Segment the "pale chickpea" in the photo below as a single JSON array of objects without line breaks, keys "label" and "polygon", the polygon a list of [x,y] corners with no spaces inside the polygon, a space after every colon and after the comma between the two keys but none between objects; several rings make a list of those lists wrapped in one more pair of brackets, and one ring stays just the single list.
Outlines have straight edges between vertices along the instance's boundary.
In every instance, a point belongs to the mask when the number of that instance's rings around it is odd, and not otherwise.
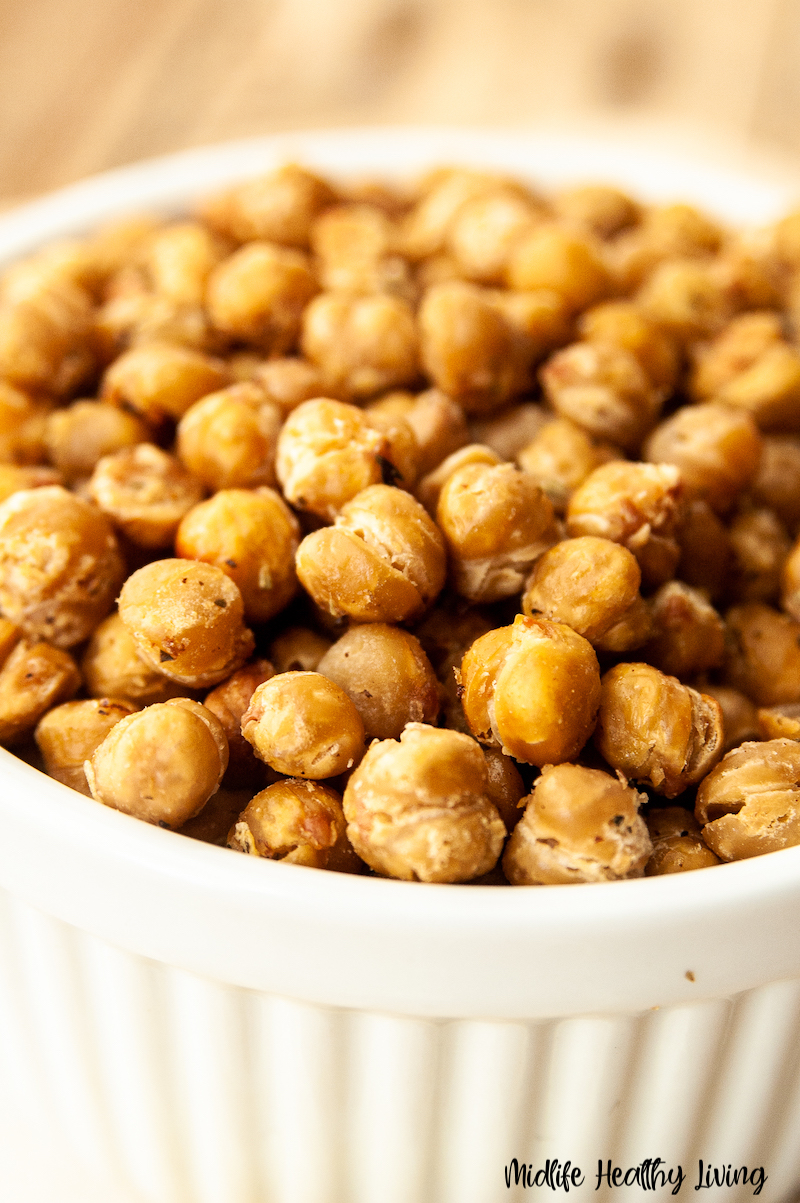
[{"label": "pale chickpea", "polygon": [[719,514],[728,511],[738,496],[752,481],[758,469],[762,451],[762,440],[755,422],[746,412],[720,403],[709,402],[700,406],[685,406],[658,425],[645,442],[641,458],[652,463],[671,463],[678,467],[687,497],[705,499]]},{"label": "pale chickpea", "polygon": [[596,746],[607,762],[630,780],[646,784],[670,799],[702,779],[721,757],[723,745],[722,712],[717,702],[646,663],[618,664],[604,675],[598,718],[594,738]]},{"label": "pale chickpea", "polygon": [[651,600],[651,617],[654,630],[652,636],[643,649],[642,655],[648,662],[667,674],[682,679],[695,676],[722,665],[725,653],[725,627],[721,616],[708,601],[704,594],[677,580],[663,584]]},{"label": "pale chickpea", "polygon": [[57,485],[15,492],[0,505],[0,606],[4,615],[21,626],[28,635],[44,638],[63,649],[82,642],[111,608],[124,575],[124,564],[109,520],[95,508]]},{"label": "pale chickpea", "polygon": [[400,879],[439,882],[469,881],[491,870],[497,862],[507,830],[490,798],[486,764],[479,746],[466,735],[411,722],[398,740],[375,741],[349,780],[344,796],[344,811],[348,821],[348,835],[357,854],[378,873]]},{"label": "pale chickpea", "polygon": [[434,601],[443,587],[446,571],[446,553],[442,534],[421,505],[403,490],[384,485],[372,485],[344,505],[333,526],[312,533],[301,542],[296,558],[298,578],[319,607],[335,616],[348,615],[356,622],[412,622]]},{"label": "pale chickpea", "polygon": [[150,443],[143,442],[101,458],[96,465],[88,484],[88,494],[98,507],[124,535],[137,545],[147,548],[164,548],[171,546],[183,516],[201,501],[204,491],[202,483],[182,466],[179,460]]},{"label": "pale chickpea", "polygon": [[654,849],[644,869],[646,877],[706,868],[720,863],[720,858],[707,846],[702,836],[700,826],[693,813],[680,806],[652,808],[645,817]]},{"label": "pale chickpea", "polygon": [[81,676],[77,666],[69,653],[47,643],[31,639],[21,639],[12,649],[0,668],[0,744],[11,746],[28,735],[48,710],[73,696],[81,685]]},{"label": "pale chickpea", "polygon": [[254,490],[232,489],[221,490],[186,513],[179,525],[175,541],[175,552],[181,558],[213,564],[235,582],[241,592],[246,622],[263,623],[281,611],[297,591],[294,557],[299,543],[299,525],[294,515],[277,492],[266,487]]},{"label": "pale chickpea", "polygon": [[755,504],[772,510],[784,524],[791,533],[796,533],[800,524],[800,438],[793,435],[767,435],[762,437],[762,453],[758,468],[750,486],[750,493]]},{"label": "pale chickpea", "polygon": [[220,389],[228,383],[227,370],[222,362],[186,347],[167,343],[155,342],[135,347],[119,356],[107,370],[102,380],[101,398],[139,416],[150,425],[157,425],[167,417],[178,421],[199,398]]},{"label": "pale chickpea", "polygon": [[236,584],[220,569],[213,565],[185,559],[165,559],[148,564],[134,572],[125,583],[119,598],[119,615],[135,640],[140,655],[150,666],[180,684],[198,688],[213,686],[226,678],[247,660],[254,647],[253,634],[245,627],[242,596]]},{"label": "pale chickpea", "polygon": [[742,373],[753,367],[764,353],[783,343],[783,330],[780,316],[771,310],[741,314],[732,319],[714,339],[707,343],[700,343],[694,350],[695,364],[689,376],[689,391],[695,400],[711,400]]},{"label": "pale chickpea", "polygon": [[272,354],[283,354],[293,348],[299,335],[303,310],[319,289],[306,257],[301,252],[266,242],[256,241],[246,244],[213,269],[208,281],[207,309],[214,326],[226,336]]},{"label": "pale chickpea", "polygon": [[731,304],[722,280],[721,281],[713,263],[690,259],[671,259],[657,266],[639,292],[636,299],[644,313],[682,344],[713,335],[722,329],[731,316]]},{"label": "pale chickpea", "polygon": [[275,459],[282,416],[277,405],[266,399],[263,389],[254,382],[243,382],[210,394],[195,402],[185,413],[178,424],[176,448],[177,455],[186,468],[210,490],[233,488],[253,488],[263,485],[272,487],[276,484]]},{"label": "pale chickpea", "polygon": [[339,686],[317,672],[288,672],[274,676],[256,688],[241,721],[241,732],[254,749],[257,756],[276,771],[291,776],[319,780],[336,776],[350,769],[359,762],[364,752],[364,726],[356,706]]},{"label": "pale chickpea", "polygon": [[319,369],[325,384],[324,392],[350,400],[366,399],[389,389],[415,383],[419,375],[417,326],[414,313],[406,300],[385,294],[358,296],[330,292],[319,294],[305,309],[302,322],[301,348],[306,358]]},{"label": "pale chickpea", "polygon": [[66,408],[56,410],[47,416],[44,429],[44,441],[50,461],[69,482],[90,476],[99,460],[103,457],[147,441],[151,435],[145,423],[132,414],[105,403],[89,400],[80,400]]},{"label": "pale chickpea", "polygon": [[554,207],[557,215],[564,220],[602,239],[611,238],[638,222],[641,214],[640,206],[627,194],[616,188],[605,185],[580,185],[561,191],[554,199]]},{"label": "pale chickpea", "polygon": [[84,770],[84,762],[90,758],[111,729],[123,718],[138,708],[127,700],[102,698],[65,702],[51,709],[41,718],[33,734],[44,762],[45,771],[52,777],[80,793],[91,796]]},{"label": "pale chickpea", "polygon": [[279,861],[332,871],[359,873],[364,866],[351,847],[346,832],[346,823],[339,794],[318,782],[299,779],[286,779],[270,786],[253,797],[237,820],[229,837],[228,846],[240,852]]},{"label": "pale chickpea", "polygon": [[326,181],[302,167],[289,163],[267,174],[237,185],[223,193],[207,200],[200,208],[200,217],[215,230],[241,243],[256,239],[266,239],[292,247],[307,247],[311,226],[321,211],[335,200],[335,193]]},{"label": "pale chickpea", "polygon": [[220,784],[228,762],[227,741],[222,727],[214,715],[200,704],[185,698],[176,698],[164,703],[158,703],[136,712],[116,723],[85,764],[84,769],[92,797],[105,805],[150,823],[169,828],[178,828],[199,812]]},{"label": "pale chickpea", "polygon": [[418,639],[398,627],[377,623],[352,627],[326,651],[317,666],[317,671],[339,686],[353,702],[362,719],[367,739],[397,739],[408,722],[436,723],[440,706],[438,684],[432,667]]},{"label": "pale chickpea", "polygon": [[754,601],[771,602],[776,601],[780,592],[782,576],[791,548],[791,541],[780,519],[769,508],[745,509],[734,517],[727,531],[732,555],[728,580],[729,600],[744,602]]},{"label": "pale chickpea", "polygon": [[436,673],[440,688],[441,708],[445,726],[467,734],[471,733],[461,702],[458,674],[465,653],[476,640],[494,629],[494,623],[482,609],[468,605],[463,599],[449,597],[434,606],[416,628],[415,632]]},{"label": "pale chickpea", "polygon": [[441,491],[436,512],[437,523],[446,541],[452,585],[456,592],[472,601],[488,603],[519,593],[535,559],[548,544],[547,535],[553,516],[552,504],[532,478],[510,464],[493,465],[473,464],[462,467],[450,476]]},{"label": "pale chickpea", "polygon": [[751,602],[732,607],[725,615],[727,633],[724,683],[740,690],[757,705],[762,707],[800,701],[800,622],[762,603]]},{"label": "pale chickpea", "polygon": [[511,885],[552,884],[616,880],[641,876],[651,851],[651,845],[645,822],[638,814],[639,805],[647,798],[616,777],[603,771],[573,764],[545,767],[528,799],[523,817],[514,829],[503,857],[503,869]]},{"label": "pale chickpea", "polygon": [[710,683],[703,686],[703,692],[712,697],[719,703],[723,718],[724,743],[723,747],[726,752],[746,741],[751,741],[760,738],[758,711],[751,701],[741,692],[728,686]]},{"label": "pale chickpea", "polygon": [[47,456],[49,451],[46,438],[47,423],[51,412],[51,403],[32,398],[29,394],[5,381],[0,380],[0,462],[28,465],[40,464]]},{"label": "pale chickpea", "polygon": [[306,627],[292,626],[285,630],[273,640],[269,648],[269,657],[278,673],[301,670],[316,670],[319,663],[332,644],[332,640]]},{"label": "pale chickpea", "polygon": [[645,314],[641,307],[634,302],[625,300],[615,300],[602,303],[586,310],[578,320],[578,329],[583,339],[589,342],[608,343],[626,350],[634,355],[654,385],[663,388],[673,388],[678,375],[680,359],[676,340],[665,330]]},{"label": "pale chickpea", "polygon": [[477,639],[463,658],[460,674],[463,709],[472,732],[480,742],[499,748],[516,759],[539,766],[570,760],[580,752],[593,730],[600,698],[600,677],[597,657],[589,642],[566,625],[519,615],[512,626],[499,628]]},{"label": "pale chickpea", "polygon": [[501,458],[491,447],[481,444],[470,443],[455,451],[445,458],[429,473],[420,480],[415,491],[417,497],[431,516],[435,515],[442,491],[448,480],[464,467],[476,465],[496,466],[502,463]]},{"label": "pale chickpea", "polygon": [[528,290],[551,289],[559,294],[571,311],[576,312],[605,298],[612,289],[611,277],[599,246],[591,236],[574,230],[565,224],[540,223],[517,243],[511,255],[506,272],[506,283],[513,289]]},{"label": "pale chickpea", "polygon": [[697,819],[703,826],[703,837],[710,848],[724,861],[737,860],[800,844],[800,743],[792,739],[774,739],[766,742],[746,743],[728,753],[701,784],[697,794],[695,811]]},{"label": "pale chickpea", "polygon": [[547,420],[533,438],[518,450],[515,457],[519,466],[534,478],[549,498],[557,512],[563,513],[574,490],[601,464],[622,457],[622,452],[609,443],[597,440],[569,418],[560,417]]},{"label": "pale chickpea", "polygon": [[255,689],[276,674],[271,661],[263,659],[255,659],[236,671],[206,695],[202,704],[216,716],[224,731],[228,742],[229,758],[224,783],[229,787],[251,786],[263,780],[263,765],[256,759],[252,747],[242,734],[241,727],[242,718],[249,706]]},{"label": "pale chickpea", "polygon": [[203,305],[209,275],[224,256],[224,245],[206,227],[196,221],[172,222],[156,232],[147,240],[142,252],[144,263],[156,292],[180,305]]},{"label": "pale chickpea", "polygon": [[732,552],[727,528],[705,500],[688,500],[680,509],[676,530],[676,535],[680,548],[680,557],[675,572],[676,576],[695,588],[704,590],[712,600],[720,598],[725,591],[732,558]]},{"label": "pale chickpea", "polygon": [[139,653],[136,641],[116,611],[96,626],[80,664],[87,690],[91,698],[100,699],[110,697],[124,699],[138,706],[146,706],[178,696],[184,696],[189,692],[185,686],[168,678],[151,666]]},{"label": "pale chickpea", "polygon": [[552,419],[551,412],[538,402],[524,401],[506,407],[486,417],[473,417],[468,426],[473,441],[492,449],[501,460],[511,461],[517,458],[519,452],[533,440]]}]

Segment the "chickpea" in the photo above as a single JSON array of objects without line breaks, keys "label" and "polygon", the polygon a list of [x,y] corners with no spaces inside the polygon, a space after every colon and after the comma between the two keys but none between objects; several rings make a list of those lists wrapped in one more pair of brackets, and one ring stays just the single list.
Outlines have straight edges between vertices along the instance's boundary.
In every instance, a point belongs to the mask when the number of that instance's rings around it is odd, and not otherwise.
[{"label": "chickpea", "polygon": [[339,686],[355,705],[362,719],[367,739],[397,739],[408,721],[435,724],[439,711],[438,683],[432,667],[417,638],[400,628],[381,623],[353,627],[328,649],[317,665],[317,671]]},{"label": "chickpea", "polygon": [[325,290],[364,294],[382,292],[410,296],[412,291],[409,264],[396,253],[399,239],[397,228],[385,211],[374,205],[362,203],[350,203],[328,209],[316,220],[311,232],[311,246],[316,256],[320,281]]},{"label": "chickpea", "polygon": [[293,348],[298,338],[303,310],[319,289],[306,258],[301,252],[258,240],[243,246],[213,270],[208,281],[207,307],[210,318],[215,327],[229,337],[274,354],[282,354]]},{"label": "chickpea", "polygon": [[346,832],[346,823],[340,797],[335,791],[314,781],[287,779],[271,785],[253,797],[239,817],[229,837],[228,846],[242,852],[275,860],[335,871],[359,873],[364,867],[350,845]]},{"label": "chickpea", "polygon": [[499,628],[476,640],[463,658],[460,675],[463,709],[473,735],[482,743],[499,748],[508,755],[539,767],[572,759],[579,753],[593,731],[600,697],[600,677],[597,658],[589,642],[566,625],[519,615],[512,626]]},{"label": "chickpea", "polygon": [[656,792],[672,798],[702,779],[721,757],[723,737],[721,709],[715,700],[692,689],[648,664],[618,664],[604,675],[595,739],[596,746],[607,762],[630,779],[650,785]]},{"label": "chickpea", "polygon": [[443,488],[452,476],[465,467],[478,465],[495,466],[501,463],[501,457],[488,446],[474,443],[465,446],[450,454],[433,470],[420,481],[416,489],[416,495],[430,515],[435,515]]},{"label": "chickpea", "polygon": [[670,463],[678,467],[687,497],[705,499],[717,513],[725,513],[753,479],[758,469],[762,451],[762,441],[755,423],[747,413],[726,405],[710,402],[703,405],[682,408],[661,423],[650,435],[643,448],[643,459],[653,463]]},{"label": "chickpea", "polygon": [[552,419],[552,415],[541,404],[534,402],[520,402],[509,406],[487,417],[472,418],[469,428],[474,441],[493,450],[499,458],[497,462],[514,460],[520,451],[536,438]]},{"label": "chickpea", "polygon": [[234,582],[220,569],[212,565],[185,559],[165,559],[148,564],[134,572],[125,583],[119,598],[119,615],[135,640],[140,656],[153,668],[180,684],[198,688],[215,685],[227,677],[247,660],[254,647],[253,634],[244,627],[242,595]]},{"label": "chickpea", "polygon": [[723,285],[712,265],[691,258],[669,260],[660,264],[649,277],[637,296],[637,301],[647,315],[681,343],[712,335],[722,329],[730,317],[730,302]]},{"label": "chickpea", "polygon": [[405,300],[385,294],[354,296],[338,293],[322,293],[307,306],[303,314],[301,344],[303,353],[320,371],[325,382],[325,391],[348,400],[366,399],[390,388],[413,384],[418,376],[418,334],[413,310]]},{"label": "chickpea", "polygon": [[153,343],[181,346],[196,352],[217,353],[225,348],[226,340],[220,333],[212,328],[206,309],[199,305],[180,305],[166,296],[146,291],[143,280],[139,291],[132,288],[112,297],[98,310],[95,322],[95,337],[102,359],[106,362],[111,361],[120,351]]},{"label": "chickpea", "polygon": [[553,517],[552,505],[533,479],[510,464],[493,465],[473,464],[461,468],[449,477],[441,491],[436,511],[437,523],[444,536],[450,561],[452,583],[456,592],[472,601],[488,603],[512,596],[520,591],[534,560],[543,550],[543,542]]},{"label": "chickpea", "polygon": [[0,668],[0,744],[11,746],[29,734],[48,710],[73,696],[81,684],[80,672],[69,653],[44,642],[24,638],[14,646]]},{"label": "chickpea", "polygon": [[316,366],[299,357],[271,358],[260,363],[254,374],[254,381],[263,388],[269,401],[277,406],[284,417],[303,402],[321,396],[324,392],[322,375]]},{"label": "chickpea", "polygon": [[386,444],[385,463],[381,464],[384,483],[395,484],[402,488],[411,489],[415,483],[419,474],[419,448],[416,436],[409,422],[401,416],[378,410],[372,410],[365,413],[368,423],[383,434]]},{"label": "chickpea", "polygon": [[227,786],[247,786],[259,781],[263,774],[263,766],[256,760],[253,749],[242,734],[241,727],[242,718],[249,706],[255,689],[276,674],[270,660],[256,659],[244,665],[206,695],[203,704],[220,722],[228,741],[229,757],[225,780]]},{"label": "chickpea", "polygon": [[560,294],[571,311],[577,312],[603,299],[612,290],[611,278],[599,247],[591,237],[556,223],[540,223],[517,243],[511,255],[506,272],[506,281],[510,288],[524,290],[551,289]]},{"label": "chickpea", "polygon": [[70,395],[90,381],[98,366],[91,343],[91,299],[85,290],[66,280],[45,282],[41,287],[25,288],[16,297],[7,284],[0,305],[0,377],[16,388],[42,391],[58,397]]},{"label": "chickpea", "polygon": [[402,490],[376,484],[359,493],[343,507],[333,526],[311,533],[301,543],[296,556],[297,577],[319,607],[335,616],[346,614],[358,622],[403,622],[417,619],[443,588],[446,571],[446,554],[442,534],[419,503]]},{"label": "chickpea", "polygon": [[[548,550],[538,559],[526,584],[522,600],[523,613],[535,618],[541,617],[567,625],[595,646],[621,622],[645,607],[640,594],[641,573],[635,557],[623,547],[607,539],[585,536],[562,541]],[[649,620],[642,639],[647,639]]]},{"label": "chickpea", "polygon": [[171,545],[184,515],[201,501],[203,494],[202,483],[185,470],[177,459],[150,443],[143,442],[99,459],[88,485],[89,495],[103,513],[134,543],[145,548],[163,548]]},{"label": "chickpea", "polygon": [[0,463],[0,502],[4,501],[13,494],[23,490],[27,490],[57,485],[61,485],[61,475],[53,469],[42,466],[28,466]]},{"label": "chickpea", "polygon": [[762,437],[762,453],[758,468],[750,488],[752,498],[756,505],[771,509],[790,531],[796,533],[800,524],[800,437],[789,435],[767,435]]},{"label": "chickpea", "polygon": [[530,198],[513,189],[500,187],[468,199],[456,212],[447,231],[446,244],[462,275],[467,279],[486,284],[502,284],[509,259],[517,243],[530,229],[541,215],[541,208]]},{"label": "chickpea", "polygon": [[645,584],[658,585],[671,578],[680,557],[680,548],[675,536],[681,487],[679,470],[674,465],[618,462],[610,462],[595,469],[572,494],[567,508],[566,525],[569,536],[592,535],[607,538],[628,548],[637,557]]},{"label": "chickpea", "polygon": [[635,356],[655,387],[670,389],[676,382],[680,364],[676,341],[668,332],[646,315],[640,306],[630,301],[620,300],[604,302],[585,311],[578,320],[578,329],[583,339],[589,342],[607,343],[622,348]]},{"label": "chickpea", "polygon": [[202,206],[200,215],[213,229],[241,243],[256,239],[266,239],[292,247],[307,247],[311,226],[321,211],[336,199],[332,189],[324,180],[296,164],[287,164],[265,175],[238,185],[222,194],[211,198]]},{"label": "chickpea", "polygon": [[747,410],[763,431],[800,431],[800,352],[786,343],[776,343],[761,354],[750,367],[743,370],[717,392],[716,400]]},{"label": "chickpea", "polygon": [[662,393],[653,386],[633,353],[610,343],[592,342],[577,342],[559,351],[548,360],[539,375],[547,399],[559,415],[570,419],[595,437],[611,441],[630,451],[634,451],[657,420],[663,398]]},{"label": "chickpea", "polygon": [[572,333],[572,316],[564,297],[555,290],[543,288],[534,290],[491,289],[486,291],[486,297],[507,323],[512,337],[512,348],[521,387],[526,390],[532,383],[532,368],[550,352],[569,341]]},{"label": "chickpea", "polygon": [[103,698],[66,702],[54,707],[41,718],[33,734],[43,758],[45,770],[50,776],[79,792],[91,797],[84,770],[84,762],[89,759],[114,725],[138,708],[126,700]]},{"label": "chickpea", "polygon": [[800,739],[800,703],[789,703],[782,706],[758,709],[757,714],[758,735],[765,741],[779,738]]},{"label": "chickpea", "polygon": [[27,634],[44,638],[61,648],[69,648],[84,640],[111,608],[124,574],[124,565],[111,527],[105,515],[58,485],[18,491],[0,504],[0,606],[4,615],[24,628]]},{"label": "chickpea", "polygon": [[348,821],[348,835],[357,854],[378,873],[406,880],[437,882],[466,882],[491,870],[497,862],[507,830],[490,798],[486,764],[479,746],[466,735],[411,722],[398,740],[375,741],[349,780],[344,796],[344,811]]},{"label": "chickpea", "polygon": [[640,215],[640,207],[631,197],[616,188],[600,185],[584,185],[565,190],[557,195],[554,202],[556,214],[565,221],[602,239],[611,238],[638,222]]},{"label": "chickpea", "polygon": [[157,342],[139,345],[119,356],[104,374],[101,391],[101,398],[139,416],[150,425],[157,425],[166,418],[177,420],[200,398],[221,388],[228,383],[227,372],[222,363],[187,347]]},{"label": "chickpea", "polygon": [[762,603],[751,602],[732,607],[725,615],[727,633],[726,644],[725,683],[742,691],[758,706],[766,707],[791,702],[800,702],[800,623]]},{"label": "chickpea", "polygon": [[494,629],[494,624],[478,607],[469,607],[462,599],[450,600],[434,606],[416,628],[415,633],[435,670],[439,682],[441,706],[444,726],[467,734],[471,734],[461,702],[459,681],[457,674],[466,651],[479,638]]},{"label": "chickpea", "polygon": [[800,539],[798,539],[791,548],[782,568],[781,581],[781,604],[783,609],[793,618],[800,622]]},{"label": "chickpea", "polygon": [[732,551],[728,531],[720,519],[704,500],[689,500],[681,507],[676,532],[680,550],[680,557],[676,570],[676,576],[695,588],[705,590],[712,600],[721,597],[725,591],[732,558]]},{"label": "chickpea", "polygon": [[224,256],[223,244],[203,225],[195,221],[173,222],[152,234],[143,250],[144,262],[155,290],[178,304],[199,306],[203,304],[209,275]]},{"label": "chickpea", "polygon": [[457,401],[439,389],[432,388],[418,395],[404,416],[416,439],[416,469],[419,476],[428,474],[450,455],[469,442],[469,434],[463,409]]},{"label": "chickpea", "polygon": [[338,775],[357,764],[364,752],[364,726],[358,711],[346,693],[333,682],[317,672],[289,672],[274,676],[256,688],[241,721],[242,734],[253,747],[257,756],[275,770],[290,776],[320,780]]},{"label": "chickpea", "polygon": [[600,464],[622,458],[622,453],[611,444],[597,441],[571,419],[558,417],[546,422],[530,442],[526,443],[516,454],[517,463],[523,470],[534,478],[549,498],[557,512],[563,512],[573,492]]},{"label": "chickpea", "polygon": [[522,817],[523,813],[522,800],[525,794],[525,785],[513,759],[505,755],[498,748],[483,748],[486,765],[488,784],[488,797],[497,810],[508,832],[512,831]]},{"label": "chickpea", "polygon": [[176,829],[199,812],[219,786],[227,766],[228,756],[227,741],[222,727],[214,715],[200,704],[185,698],[175,698],[163,703],[157,703],[122,719],[115,725],[84,765],[85,775],[93,798],[105,805],[153,824]]},{"label": "chickpea", "polygon": [[107,697],[125,699],[140,707],[159,702],[163,702],[173,697],[187,695],[186,687],[170,679],[150,666],[140,655],[134,638],[116,611],[98,625],[90,639],[80,667],[91,698],[100,699]]},{"label": "chickpea", "polygon": [[263,487],[252,491],[237,489],[222,490],[186,513],[179,526],[175,542],[176,554],[185,560],[198,560],[214,565],[234,581],[241,592],[246,622],[265,622],[283,609],[297,591],[294,557],[299,543],[299,527],[296,518],[277,492]]},{"label": "chickpea", "polygon": [[131,414],[107,404],[89,400],[80,400],[65,409],[56,410],[47,417],[44,429],[44,440],[51,463],[71,482],[90,476],[99,460],[103,457],[147,441],[149,437],[148,428],[140,419]]},{"label": "chickpea", "polygon": [[723,238],[720,227],[696,209],[686,204],[673,204],[664,206],[655,206],[646,210],[638,227],[622,234],[615,244],[618,275],[621,286],[628,289],[636,287],[662,262],[678,258],[705,258],[719,249]]},{"label": "chickpea", "polygon": [[697,675],[722,664],[725,652],[725,628],[722,618],[702,593],[679,581],[671,581],[660,587],[652,599],[651,610],[654,633],[642,652],[646,660],[666,674],[683,679]]},{"label": "chickpea", "polygon": [[720,860],[705,843],[701,834],[700,826],[692,813],[682,807],[663,807],[650,810],[647,816],[647,824],[653,847],[653,852],[645,867],[645,875],[650,876],[689,871],[719,864]]},{"label": "chickpea", "polygon": [[511,885],[552,884],[614,880],[641,876],[652,849],[646,825],[638,813],[639,805],[647,799],[619,779],[603,771],[572,764],[545,767],[528,799],[524,814],[511,836],[503,858],[503,869]]},{"label": "chickpea", "polygon": [[782,573],[791,547],[790,539],[780,520],[770,509],[745,509],[735,517],[727,530],[732,554],[728,584],[730,599],[738,601],[757,601],[770,602],[776,600],[780,591]]},{"label": "chickpea", "polygon": [[278,407],[267,400],[261,387],[253,382],[243,382],[210,394],[197,401],[188,409],[178,424],[176,450],[179,458],[186,468],[210,490],[234,488],[255,488],[261,485],[272,486],[276,485],[275,460],[281,417]]},{"label": "chickpea", "polygon": [[23,630],[6,618],[0,616],[0,666],[6,661],[11,652],[23,637]]},{"label": "chickpea", "polygon": [[800,792],[797,783],[800,778],[800,743],[790,739],[774,739],[767,742],[746,743],[728,753],[701,784],[697,794],[695,813],[703,828],[703,837],[710,848],[724,861],[737,860],[800,844]]},{"label": "chickpea", "polygon": [[782,323],[778,314],[770,311],[739,314],[709,343],[699,345],[695,350],[695,364],[689,376],[689,391],[695,400],[708,400],[714,398],[742,373],[753,367],[764,353],[783,343]]},{"label": "chickpea", "polygon": [[48,451],[45,434],[50,413],[50,403],[35,401],[25,392],[0,379],[0,462],[24,465],[38,464],[45,458]]},{"label": "chickpea", "polygon": [[506,190],[524,196],[523,190],[509,181],[470,169],[448,168],[436,172],[423,184],[418,202],[407,216],[402,228],[402,251],[413,260],[425,259],[444,250],[453,224],[463,206],[474,199]]},{"label": "chickpea", "polygon": [[270,659],[278,673],[301,670],[316,670],[321,659],[332,645],[332,641],[308,628],[294,626],[286,629],[271,643],[269,651]]},{"label": "chickpea", "polygon": [[740,691],[724,685],[706,684],[702,687],[705,694],[714,698],[719,704],[722,712],[724,737],[723,751],[726,752],[746,741],[759,738],[759,727],[758,712],[752,702]]}]

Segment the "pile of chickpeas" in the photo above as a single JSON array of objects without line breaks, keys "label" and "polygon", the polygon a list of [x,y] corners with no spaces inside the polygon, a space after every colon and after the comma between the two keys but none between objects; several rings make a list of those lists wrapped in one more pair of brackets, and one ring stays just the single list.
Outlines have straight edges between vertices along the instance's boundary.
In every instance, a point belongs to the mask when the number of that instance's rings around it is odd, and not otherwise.
[{"label": "pile of chickpeas", "polygon": [[800,212],[757,232],[730,232],[686,203],[646,207],[613,187],[587,185],[546,197],[519,181],[471,169],[439,168],[412,188],[336,184],[291,164],[209,199],[188,219],[139,216],[36,252],[0,277],[0,741],[71,788],[137,818],[251,855],[319,868],[421,881],[532,884],[591,882],[694,870],[800,843]]}]

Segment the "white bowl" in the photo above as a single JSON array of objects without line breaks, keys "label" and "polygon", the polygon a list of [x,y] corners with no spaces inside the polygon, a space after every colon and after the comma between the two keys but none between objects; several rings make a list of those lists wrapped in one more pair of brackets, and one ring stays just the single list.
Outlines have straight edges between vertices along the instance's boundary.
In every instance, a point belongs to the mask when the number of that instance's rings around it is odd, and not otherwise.
[{"label": "white bowl", "polygon": [[[598,1160],[628,1169],[653,1156],[684,1170],[686,1192],[697,1182],[698,1164],[748,1166],[748,1183],[712,1194],[732,1202],[753,1195],[755,1166],[768,1176],[763,1199],[788,1201],[800,1188],[800,848],[695,873],[595,886],[516,888],[423,885],[345,876],[241,857],[138,822],[83,798],[0,750],[0,1086],[6,1104],[36,1120],[38,1141],[66,1139],[88,1175],[143,1203],[481,1203],[530,1197],[523,1185],[507,1189],[504,1172],[514,1157],[535,1171],[554,1158],[582,1167],[576,1198],[606,1198],[607,1185],[596,1191]],[[588,179],[616,181],[647,198],[690,199],[732,222],[763,223],[789,206],[792,187],[621,143],[548,135],[380,129],[259,139],[175,155],[91,179],[0,218],[0,266],[58,236],[88,230],[109,217],[145,207],[175,212],[206,191],[292,158],[338,175],[408,175],[434,163],[468,162],[503,168],[547,186]]]}]

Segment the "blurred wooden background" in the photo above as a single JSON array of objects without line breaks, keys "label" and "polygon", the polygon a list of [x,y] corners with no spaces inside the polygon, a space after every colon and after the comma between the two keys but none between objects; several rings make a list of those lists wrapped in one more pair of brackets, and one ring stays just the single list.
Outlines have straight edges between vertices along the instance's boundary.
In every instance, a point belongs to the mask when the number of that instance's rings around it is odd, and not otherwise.
[{"label": "blurred wooden background", "polygon": [[577,122],[584,118],[664,124],[729,142],[800,153],[800,2],[796,0],[0,0],[0,203],[33,194],[100,169],[185,146],[280,129],[380,122],[496,123]]}]

